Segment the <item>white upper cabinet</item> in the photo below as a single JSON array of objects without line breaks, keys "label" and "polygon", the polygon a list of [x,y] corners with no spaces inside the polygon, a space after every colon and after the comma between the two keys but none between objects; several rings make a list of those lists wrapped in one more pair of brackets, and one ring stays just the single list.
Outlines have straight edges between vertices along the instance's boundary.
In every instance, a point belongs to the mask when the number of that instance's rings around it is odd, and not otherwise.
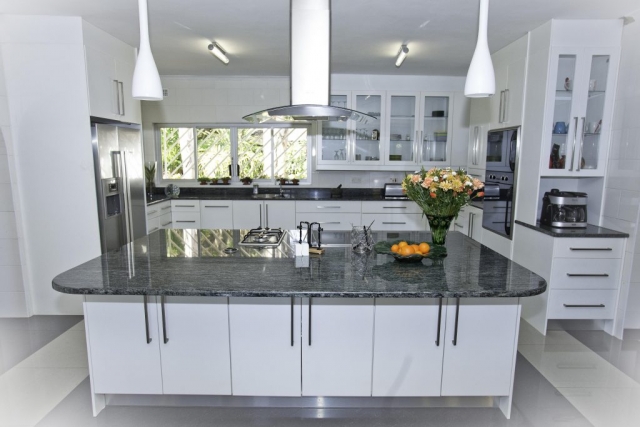
[{"label": "white upper cabinet", "polygon": [[496,81],[496,94],[490,98],[490,120],[489,125],[490,129],[517,126],[522,125],[522,115],[524,103],[524,97],[529,36],[526,35],[492,55]]},{"label": "white upper cabinet", "polygon": [[445,166],[451,164],[452,140],[452,133],[453,93],[437,93],[422,92],[420,98],[420,110],[418,122],[420,132],[417,145],[418,151],[418,164],[427,166]]},{"label": "white upper cabinet", "polygon": [[[320,134],[318,138],[318,146],[317,161],[318,165],[331,165],[336,166],[345,165],[351,161],[352,139],[352,132],[348,122],[338,121],[321,121]],[[350,92],[336,92],[330,96],[330,103],[332,106],[352,109]]]},{"label": "white upper cabinet", "polygon": [[619,48],[615,47],[606,48],[554,47],[551,51],[551,60],[547,91],[548,108],[544,123],[541,162],[541,176],[549,176],[595,177],[604,175],[608,151],[615,87],[619,57]]},{"label": "white upper cabinet", "polygon": [[133,73],[135,66],[135,49],[130,46],[99,29],[83,21],[83,31],[85,47],[85,56],[89,97],[89,104],[91,116],[115,120],[123,122],[141,124],[141,118],[140,101],[133,99],[132,94],[132,87]]}]

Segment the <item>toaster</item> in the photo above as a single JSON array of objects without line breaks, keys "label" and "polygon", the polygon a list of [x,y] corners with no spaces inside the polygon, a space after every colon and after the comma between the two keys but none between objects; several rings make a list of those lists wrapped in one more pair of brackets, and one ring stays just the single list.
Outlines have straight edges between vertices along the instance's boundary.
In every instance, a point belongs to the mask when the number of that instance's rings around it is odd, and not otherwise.
[{"label": "toaster", "polygon": [[383,196],[384,199],[409,199],[404,192],[402,187],[402,183],[386,183],[384,187],[384,191]]}]

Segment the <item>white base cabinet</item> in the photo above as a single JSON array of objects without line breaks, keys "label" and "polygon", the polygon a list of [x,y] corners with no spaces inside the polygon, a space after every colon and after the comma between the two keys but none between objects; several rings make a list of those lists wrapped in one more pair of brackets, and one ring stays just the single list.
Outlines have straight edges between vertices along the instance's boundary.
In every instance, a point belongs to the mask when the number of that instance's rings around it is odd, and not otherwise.
[{"label": "white base cabinet", "polygon": [[374,311],[374,299],[303,298],[302,328],[302,396],[371,396]]}]

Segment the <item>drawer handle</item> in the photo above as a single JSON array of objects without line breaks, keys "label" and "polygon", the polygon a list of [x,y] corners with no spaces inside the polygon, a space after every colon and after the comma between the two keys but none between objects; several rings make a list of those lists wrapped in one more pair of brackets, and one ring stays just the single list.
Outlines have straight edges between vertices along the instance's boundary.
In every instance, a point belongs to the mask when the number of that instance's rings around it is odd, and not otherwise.
[{"label": "drawer handle", "polygon": [[404,225],[407,223],[405,222],[382,222],[382,224],[399,225]]},{"label": "drawer handle", "polygon": [[317,206],[317,209],[339,209],[342,207],[340,206]]},{"label": "drawer handle", "polygon": [[322,224],[341,224],[341,222],[322,222]]},{"label": "drawer handle", "polygon": [[382,208],[385,209],[407,209],[407,207],[405,206],[400,207],[390,206],[386,206]]},{"label": "drawer handle", "polygon": [[570,247],[570,250],[573,251],[611,251],[614,249],[610,248],[576,248]]},{"label": "drawer handle", "polygon": [[158,230],[159,230],[159,227],[154,227],[153,229],[149,230],[149,234]]},{"label": "drawer handle", "polygon": [[149,215],[159,212],[156,210],[152,210],[154,211],[150,211],[146,214]]},{"label": "drawer handle", "polygon": [[174,207],[189,207],[193,208],[196,206],[194,205],[177,205]]},{"label": "drawer handle", "polygon": [[564,307],[569,308],[603,308],[606,306],[603,304],[595,304],[591,305],[585,304],[563,304]]},{"label": "drawer handle", "polygon": [[170,209],[172,207],[170,205],[162,208],[160,209],[162,210]]},{"label": "drawer handle", "polygon": [[229,206],[221,205],[207,205],[203,207],[207,208],[229,208]]},{"label": "drawer handle", "polygon": [[175,222],[182,223],[194,223],[197,221],[193,220],[179,220]]},{"label": "drawer handle", "polygon": [[567,276],[572,277],[609,277],[609,274],[581,274],[571,273],[567,273]]},{"label": "drawer handle", "polygon": [[464,226],[458,223],[454,223],[455,226],[460,228],[464,228],[462,227]]},{"label": "drawer handle", "polygon": [[170,221],[168,222],[160,225],[163,227],[167,226],[168,225],[172,224],[172,221]]}]

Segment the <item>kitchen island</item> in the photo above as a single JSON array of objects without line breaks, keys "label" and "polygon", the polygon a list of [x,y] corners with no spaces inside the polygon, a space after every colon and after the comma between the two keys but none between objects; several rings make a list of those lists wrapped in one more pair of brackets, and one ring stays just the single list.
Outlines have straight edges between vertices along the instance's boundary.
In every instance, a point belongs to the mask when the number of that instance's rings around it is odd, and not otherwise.
[{"label": "kitchen island", "polygon": [[[449,234],[447,242],[448,257],[438,260],[426,259],[417,264],[399,264],[390,255],[352,253],[347,232],[322,233],[325,254],[315,257],[293,257],[297,231],[290,231],[281,245],[272,249],[240,246],[243,230],[161,230],[61,274],[53,280],[53,288],[64,293],[83,294],[94,414],[105,407],[107,395],[205,395],[226,396],[404,398],[410,397],[491,396],[508,418],[510,414],[520,314],[520,298],[540,294],[546,290],[546,282],[539,276],[455,231]],[[402,238],[417,241],[430,241],[429,233],[376,233],[375,240]],[[228,255],[224,249],[238,247],[238,252]]]}]

